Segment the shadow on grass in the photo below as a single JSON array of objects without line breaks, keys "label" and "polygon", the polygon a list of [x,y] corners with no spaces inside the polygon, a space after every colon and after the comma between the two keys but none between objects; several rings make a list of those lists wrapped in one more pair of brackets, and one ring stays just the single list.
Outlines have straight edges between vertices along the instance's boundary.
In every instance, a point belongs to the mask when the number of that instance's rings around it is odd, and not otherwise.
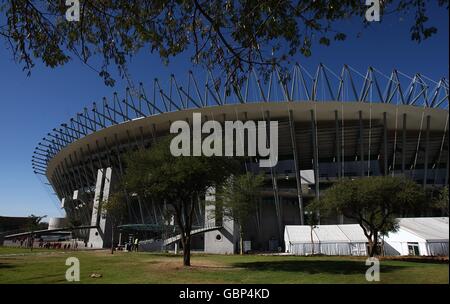
[{"label": "shadow on grass", "polygon": [[401,256],[397,256],[395,257],[386,257],[381,259],[381,261],[394,261],[409,262],[420,263],[441,264],[449,264],[449,262],[448,257],[419,257]]},{"label": "shadow on grass", "polygon": [[[326,273],[331,274],[364,274],[370,266],[366,266],[364,261],[333,261],[304,260],[300,261],[274,261],[260,262],[238,263],[233,264],[233,266],[254,271],[275,271],[298,272],[302,272],[310,274]],[[398,270],[410,266],[384,265],[381,262],[380,269],[381,272],[389,272]]]},{"label": "shadow on grass", "polygon": [[2,269],[15,268],[16,266],[10,264],[0,263],[0,269]]}]

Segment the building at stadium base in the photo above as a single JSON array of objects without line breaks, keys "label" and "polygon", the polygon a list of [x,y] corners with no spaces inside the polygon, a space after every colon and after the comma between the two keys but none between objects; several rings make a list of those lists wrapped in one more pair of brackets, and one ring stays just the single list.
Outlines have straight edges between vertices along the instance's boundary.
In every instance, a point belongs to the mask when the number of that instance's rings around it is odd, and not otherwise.
[{"label": "building at stadium base", "polygon": [[[147,149],[160,139],[168,135],[171,122],[178,120],[192,121],[192,113],[201,113],[202,121],[213,120],[223,123],[230,120],[278,121],[278,164],[272,168],[260,168],[256,159],[247,160],[245,168],[254,173],[265,171],[266,179],[262,198],[252,219],[244,224],[246,250],[277,251],[284,249],[284,233],[286,225],[304,225],[306,221],[305,206],[337,180],[379,175],[408,176],[424,187],[440,187],[448,183],[448,115],[449,87],[448,80],[442,79],[436,82],[419,74],[409,77],[396,70],[387,76],[371,67],[364,75],[345,65],[339,75],[321,64],[312,76],[303,66],[295,65],[289,77],[282,77],[276,68],[266,84],[252,70],[241,89],[230,87],[213,77],[212,73],[206,73],[204,86],[191,72],[182,87],[173,75],[165,86],[155,79],[152,92],[146,92],[142,84],[138,88],[128,89],[122,99],[115,93],[112,100],[106,99],[77,114],[67,123],[53,129],[37,146],[32,160],[35,173],[46,178],[61,202],[69,220],[92,228],[78,231],[79,237],[86,239],[90,247],[99,248],[109,246],[111,232],[107,213],[101,210],[101,202],[107,199],[126,169],[124,154],[137,149]],[[173,219],[166,216],[171,207],[167,202],[145,201],[133,197],[126,202],[130,216],[122,227],[119,242],[127,241],[129,235],[138,236],[144,248],[173,248],[179,241]],[[196,205],[194,227],[193,248],[207,252],[226,253],[237,252],[237,228],[231,219],[214,216],[221,213],[214,209],[214,205],[203,203]],[[320,224],[352,224],[348,219],[337,213],[334,217],[320,217]],[[205,201],[214,201],[214,191],[205,196]]]},{"label": "building at stadium base", "polygon": [[[20,217],[4,216],[0,216],[0,246],[3,245],[4,239],[5,236],[9,235],[29,229],[30,225],[30,217]],[[46,223],[42,223],[38,226],[43,229],[47,228],[47,224]]]}]

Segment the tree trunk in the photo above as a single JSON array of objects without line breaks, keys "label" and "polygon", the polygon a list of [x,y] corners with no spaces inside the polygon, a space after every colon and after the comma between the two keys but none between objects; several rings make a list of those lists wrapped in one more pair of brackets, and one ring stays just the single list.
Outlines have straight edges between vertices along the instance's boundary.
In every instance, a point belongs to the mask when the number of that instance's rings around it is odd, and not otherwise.
[{"label": "tree trunk", "polygon": [[378,233],[376,230],[373,235],[373,256],[378,255]]},{"label": "tree trunk", "polygon": [[114,226],[112,226],[111,237],[111,254],[114,254]]},{"label": "tree trunk", "polygon": [[374,257],[376,254],[377,256],[378,248],[378,232],[376,231],[374,231],[371,239],[369,239],[369,257]]},{"label": "tree trunk", "polygon": [[369,243],[369,251],[368,253],[369,257],[373,257],[374,256],[373,243],[372,239],[370,239],[368,243]]},{"label": "tree trunk", "polygon": [[187,236],[182,239],[183,247],[183,265],[186,266],[191,266],[190,261],[190,248],[191,244],[190,236]]},{"label": "tree trunk", "polygon": [[191,266],[190,262],[191,236],[192,224],[193,208],[191,208],[191,212],[187,212],[185,207],[175,204],[173,205],[175,209],[176,219],[178,225],[181,231],[181,240],[183,247],[183,266]]},{"label": "tree trunk", "polygon": [[240,224],[239,223],[239,227],[240,243],[240,255],[243,255],[244,254],[244,250],[243,245],[244,247],[243,236],[244,236],[243,233],[242,225]]}]

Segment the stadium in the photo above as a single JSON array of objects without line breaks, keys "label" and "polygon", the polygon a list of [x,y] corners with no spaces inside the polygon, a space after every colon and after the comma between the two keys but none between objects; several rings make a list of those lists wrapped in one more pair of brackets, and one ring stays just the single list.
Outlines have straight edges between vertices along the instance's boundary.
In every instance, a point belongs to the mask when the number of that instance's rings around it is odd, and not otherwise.
[{"label": "stadium", "polygon": [[[408,176],[424,187],[439,187],[448,184],[448,118],[449,84],[445,78],[436,81],[419,74],[409,76],[395,70],[387,76],[371,66],[364,74],[346,65],[337,73],[322,64],[312,73],[300,65],[294,65],[286,78],[276,68],[264,79],[253,70],[246,76],[242,87],[238,89],[209,72],[198,78],[191,71],[182,87],[173,74],[164,86],[156,78],[149,93],[141,83],[137,88],[128,88],[122,98],[116,93],[111,100],[105,99],[80,112],[67,122],[55,128],[45,136],[35,149],[32,159],[34,172],[47,179],[65,211],[67,220],[82,227],[76,234],[94,248],[102,248],[110,245],[108,214],[101,211],[100,202],[107,197],[126,169],[124,154],[137,149],[147,149],[169,133],[171,122],[178,120],[190,121],[193,113],[201,113],[203,121],[247,120],[278,120],[278,164],[271,168],[260,168],[256,160],[248,161],[246,169],[254,173],[266,171],[266,179],[262,198],[253,219],[245,225],[245,240],[251,250],[266,251],[278,251],[284,244],[285,225],[307,225],[305,207],[338,179],[381,175]],[[126,202],[130,216],[121,228],[120,244],[129,235],[139,235],[143,247],[157,248],[174,246],[179,239],[173,225],[173,220],[166,216],[169,206],[164,202],[143,202],[136,198]],[[201,203],[195,211],[193,248],[214,253],[234,253],[237,247],[236,227],[231,219],[208,216],[216,213],[213,206]],[[335,217],[320,217],[320,224],[348,224],[353,223],[337,213]],[[206,201],[214,199],[213,195],[207,195]],[[200,86],[200,77],[205,83]]]}]

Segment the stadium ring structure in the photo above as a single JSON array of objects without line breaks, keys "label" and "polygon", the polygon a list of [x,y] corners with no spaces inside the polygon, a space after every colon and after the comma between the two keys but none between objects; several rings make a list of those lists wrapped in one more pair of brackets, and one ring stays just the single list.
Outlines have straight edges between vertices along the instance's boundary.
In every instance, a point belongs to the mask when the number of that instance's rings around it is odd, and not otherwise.
[{"label": "stadium ring structure", "polygon": [[[67,217],[77,218],[84,225],[99,226],[84,235],[93,247],[106,247],[105,230],[105,217],[97,214],[95,205],[106,190],[113,175],[120,177],[124,171],[123,154],[131,150],[149,147],[160,138],[169,134],[170,123],[176,120],[191,120],[193,112],[202,113],[202,120],[277,120],[279,124],[278,163],[274,168],[259,168],[257,162],[248,166],[251,171],[265,170],[267,178],[263,198],[251,223],[246,224],[246,239],[252,240],[252,248],[260,250],[274,250],[283,244],[284,225],[305,224],[305,206],[338,179],[380,175],[406,175],[425,187],[438,187],[448,184],[448,124],[449,84],[446,78],[435,81],[419,74],[410,77],[396,70],[387,76],[371,66],[363,75],[346,64],[338,74],[321,63],[312,75],[301,65],[294,65],[286,79],[275,68],[264,83],[254,70],[248,74],[242,87],[238,89],[229,88],[210,73],[205,73],[205,86],[201,86],[191,71],[183,88],[172,74],[165,88],[155,79],[151,93],[147,93],[141,83],[139,88],[127,89],[123,99],[115,93],[111,101],[106,99],[78,113],[68,122],[52,130],[36,147],[32,158],[33,172],[47,178],[66,211]],[[233,252],[236,248],[233,225],[227,227],[223,221],[206,219],[206,207],[200,204],[196,210],[196,226],[200,226],[197,247],[210,252]],[[164,225],[163,210],[166,205],[156,202],[140,203],[128,202],[130,217],[126,223],[155,226]],[[333,218],[320,218],[321,224],[347,222],[343,216],[337,215]]]}]

